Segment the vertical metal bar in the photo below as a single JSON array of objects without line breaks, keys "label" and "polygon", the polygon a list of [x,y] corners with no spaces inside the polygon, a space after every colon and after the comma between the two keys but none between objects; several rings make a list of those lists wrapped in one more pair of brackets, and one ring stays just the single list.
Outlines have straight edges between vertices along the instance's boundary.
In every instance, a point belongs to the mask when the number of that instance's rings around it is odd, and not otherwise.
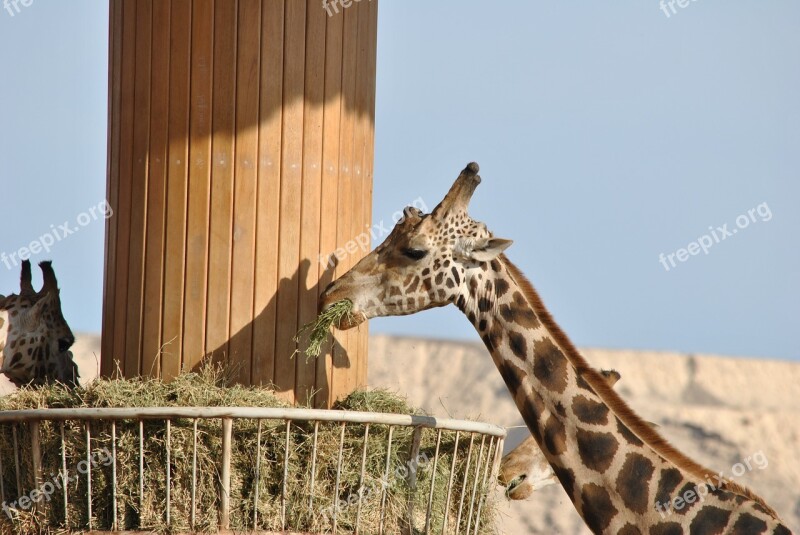
[{"label": "vertical metal bar", "polygon": [[60,427],[61,445],[62,474],[61,475],[62,479],[61,483],[63,487],[64,524],[65,528],[69,529],[68,502],[68,477],[66,459],[65,430],[65,424],[62,420]]},{"label": "vertical metal bar", "polygon": [[309,511],[313,511],[313,501],[315,481],[318,435],[319,422],[315,420],[314,425],[314,430],[312,452],[311,478],[310,483],[309,500]]},{"label": "vertical metal bar", "polygon": [[196,417],[193,421],[193,446],[192,469],[191,501],[191,512],[190,525],[192,530],[195,530],[196,516],[196,487],[197,465],[197,447],[198,425],[198,420]]},{"label": "vertical metal bar", "polygon": [[35,420],[29,421],[29,429],[31,437],[31,451],[34,481],[34,489],[41,489],[42,481],[42,464],[40,442],[40,422]]},{"label": "vertical metal bar", "polygon": [[501,463],[504,446],[505,438],[507,438],[503,436],[499,437],[497,449],[495,458],[492,469],[491,479],[496,481],[499,472],[499,468]]},{"label": "vertical metal bar", "polygon": [[437,439],[434,459],[434,463],[431,475],[431,481],[430,483],[431,487],[429,495],[426,514],[425,529],[426,534],[430,532],[430,527],[432,503],[435,486],[435,480],[442,433],[441,428],[437,432]]},{"label": "vertical metal bar", "polygon": [[459,530],[464,501],[469,471],[469,467],[471,460],[471,455],[473,450],[474,440],[474,433],[470,433],[470,439],[467,459],[464,471],[464,479],[462,485],[460,496],[459,505],[455,527],[456,533]]},{"label": "vertical metal bar", "polygon": [[454,478],[456,462],[458,455],[458,445],[460,436],[460,432],[456,430],[455,442],[453,450],[453,455],[450,470],[446,501],[445,505],[442,529],[441,533],[444,535],[446,531],[447,523],[449,516],[449,509]]},{"label": "vertical metal bar", "polygon": [[466,533],[470,532],[473,511],[476,492],[480,475],[480,470],[485,444],[486,435],[482,435],[481,444],[477,461],[474,479],[473,480],[473,487],[470,500],[470,506],[467,521],[467,526]]},{"label": "vertical metal bar", "polygon": [[0,455],[0,502],[5,503],[6,501],[4,483],[4,476],[5,472],[2,461],[2,455]]},{"label": "vertical metal bar", "polygon": [[288,472],[290,449],[290,432],[291,420],[286,420],[286,427],[285,451],[284,456],[284,468],[282,488],[281,499],[281,516],[282,530],[285,531],[286,527],[286,508],[287,494]]},{"label": "vertical metal bar", "polygon": [[[477,535],[479,523],[480,523],[480,512],[486,496],[486,484],[490,466],[494,462],[490,463],[490,459],[495,448],[495,437],[490,437],[490,444],[487,450],[486,462],[484,467],[484,471],[479,493],[477,500],[478,500],[475,517],[475,526],[474,533]],[[496,450],[493,455],[496,456]]]},{"label": "vertical metal bar", "polygon": [[382,491],[381,493],[380,514],[379,535],[383,535],[385,515],[385,501],[387,494],[387,489],[389,485],[389,474],[391,463],[391,450],[393,430],[393,426],[389,426],[387,450],[384,475],[381,484]]},{"label": "vertical metal bar", "polygon": [[339,492],[341,468],[343,455],[343,450],[346,422],[341,422],[341,429],[336,476],[335,483],[333,501],[333,533],[335,534],[337,530],[338,498]]},{"label": "vertical metal bar", "polygon": [[[487,498],[487,483],[490,465],[489,460],[491,453],[491,446],[487,452],[487,462],[484,471],[484,475],[482,483],[481,493],[476,514],[474,535],[477,535],[479,530],[481,509]],[[492,472],[494,472],[495,467],[500,458],[500,454],[502,451],[502,436],[496,439],[495,446],[494,458],[491,464],[492,468]],[[494,473],[493,473],[492,477],[496,480]],[[495,440],[493,436],[492,440]]]},{"label": "vertical metal bar", "polygon": [[358,535],[359,531],[359,526],[362,506],[363,490],[365,472],[366,460],[368,446],[369,428],[370,424],[365,424],[364,443],[362,451],[362,455],[360,477],[358,489],[358,501],[356,519],[355,534]]},{"label": "vertical metal bar", "polygon": [[88,528],[90,532],[92,529],[92,502],[91,498],[92,494],[91,475],[91,439],[90,422],[86,420],[86,444],[87,448],[86,450],[87,472],[87,506]]},{"label": "vertical metal bar", "polygon": [[[40,442],[40,422],[32,419],[29,423],[29,428],[31,444],[31,453],[33,473],[33,488],[38,490],[41,489],[42,481],[42,466]],[[38,502],[34,502],[33,509],[35,512],[39,507]]]},{"label": "vertical metal bar", "polygon": [[116,421],[112,420],[111,424],[112,432],[112,508],[113,506],[112,515],[112,530],[118,530],[117,519],[117,476],[116,453]]},{"label": "vertical metal bar", "polygon": [[165,476],[166,488],[166,524],[168,528],[170,526],[171,492],[170,494],[171,479],[170,460],[171,432],[171,421],[167,418],[166,425],[166,467],[165,465],[166,472]]},{"label": "vertical metal bar", "polygon": [[2,461],[2,455],[0,455],[0,501],[5,504],[6,500],[5,493],[3,478],[5,473]]},{"label": "vertical metal bar", "polygon": [[18,439],[17,424],[14,424],[12,428],[13,440],[14,453],[16,474],[16,490],[17,496],[21,496],[23,492],[22,489],[20,467],[19,452]]},{"label": "vertical metal bar", "polygon": [[144,525],[142,514],[144,510],[144,441],[143,420],[139,420],[139,498],[140,512],[139,525]]},{"label": "vertical metal bar", "polygon": [[414,529],[414,500],[417,490],[417,468],[416,464],[420,448],[422,436],[422,426],[416,426],[412,434],[412,441],[409,453],[407,483],[410,491],[407,502],[407,517],[408,527],[413,533]]},{"label": "vertical metal bar", "polygon": [[228,530],[230,526],[230,508],[231,470],[232,432],[232,422],[231,418],[222,418],[223,433],[222,448],[221,493],[220,516],[220,528],[223,530]]},{"label": "vertical metal bar", "polygon": [[256,464],[255,469],[255,486],[253,510],[253,530],[257,532],[257,530],[259,495],[260,471],[261,446],[262,424],[262,420],[258,419],[257,438]]}]

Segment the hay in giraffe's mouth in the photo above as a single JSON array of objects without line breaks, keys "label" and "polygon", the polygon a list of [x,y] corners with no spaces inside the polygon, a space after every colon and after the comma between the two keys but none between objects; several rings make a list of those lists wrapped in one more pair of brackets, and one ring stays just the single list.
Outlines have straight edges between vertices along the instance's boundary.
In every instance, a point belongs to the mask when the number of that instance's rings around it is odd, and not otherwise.
[{"label": "hay in giraffe's mouth", "polygon": [[357,325],[358,321],[352,313],[354,306],[352,302],[348,299],[343,299],[335,302],[324,309],[315,320],[304,325],[299,330],[295,337],[296,342],[302,343],[304,333],[309,332],[308,339],[308,345],[305,351],[306,356],[311,357],[318,357],[322,351],[322,347],[329,335],[331,326],[335,326],[340,329],[346,329]]},{"label": "hay in giraffe's mouth", "polygon": [[506,495],[508,496],[524,482],[527,476],[523,474],[515,478],[509,482],[506,486]]}]

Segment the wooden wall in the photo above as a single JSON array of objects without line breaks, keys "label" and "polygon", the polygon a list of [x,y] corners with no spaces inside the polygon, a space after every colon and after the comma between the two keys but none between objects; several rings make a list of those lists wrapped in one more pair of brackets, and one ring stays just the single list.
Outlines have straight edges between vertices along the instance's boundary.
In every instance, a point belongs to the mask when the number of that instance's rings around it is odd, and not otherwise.
[{"label": "wooden wall", "polygon": [[[332,280],[351,267],[366,252],[347,243],[368,230],[371,219],[377,11],[378,0],[364,0],[326,11],[320,0],[111,0],[108,197],[115,213],[107,227],[101,372],[108,377],[118,369],[127,378],[141,374],[169,378],[208,359],[230,363],[239,383],[275,385],[285,398],[303,403],[316,391],[315,406],[324,406],[367,381],[367,326],[336,335],[335,348],[315,361],[293,357],[297,327],[315,317],[318,296]],[[333,269],[326,258],[338,248],[346,252]]]}]

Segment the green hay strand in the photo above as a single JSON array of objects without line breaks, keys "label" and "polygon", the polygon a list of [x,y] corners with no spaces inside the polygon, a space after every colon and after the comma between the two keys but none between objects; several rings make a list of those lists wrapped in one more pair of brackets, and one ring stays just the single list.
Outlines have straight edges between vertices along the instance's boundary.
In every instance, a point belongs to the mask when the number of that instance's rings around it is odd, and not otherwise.
[{"label": "green hay strand", "polygon": [[331,326],[335,325],[339,327],[341,319],[345,317],[352,318],[353,303],[349,300],[345,299],[336,302],[321,313],[315,320],[304,325],[300,329],[295,337],[295,341],[300,343],[305,333],[310,331],[308,338],[308,343],[305,353],[307,357],[317,357],[321,354],[323,345],[329,335]]},{"label": "green hay strand", "polygon": [[[442,431],[439,461],[432,479],[437,430],[420,428],[419,454],[431,460],[419,468],[413,480],[397,474],[410,461],[415,428],[399,426],[393,428],[389,478],[384,480],[389,429],[386,425],[370,424],[363,482],[361,476],[365,424],[346,424],[338,495],[335,491],[342,424],[319,422],[314,488],[311,483],[314,422],[293,422],[290,426],[288,459],[285,454],[286,424],[280,420],[261,420],[261,444],[257,440],[258,420],[238,419],[233,422],[230,505],[232,530],[245,533],[253,529],[253,507],[258,508],[258,531],[282,532],[281,518],[284,462],[289,465],[286,483],[286,527],[292,532],[331,533],[332,529],[331,507],[358,496],[359,488],[373,489],[363,497],[358,525],[361,533],[379,533],[382,493],[385,487],[384,533],[422,533],[425,528],[425,513],[433,479],[432,533],[440,533],[446,517],[448,534],[455,533],[459,505],[464,503],[459,533],[465,531],[482,437],[475,435],[471,461],[466,467],[469,433],[461,433],[457,448],[451,503],[446,507],[447,488],[455,447],[455,431]],[[144,421],[144,502],[139,499],[139,421],[124,420],[116,422],[117,517],[120,529],[173,533],[190,531],[193,431],[193,419],[172,419],[170,441],[170,522],[166,518],[166,427],[163,421]],[[287,407],[270,389],[233,385],[220,368],[208,366],[195,373],[185,373],[168,382],[155,379],[99,379],[73,391],[58,386],[22,389],[0,399],[0,410],[58,407],[238,406]],[[219,480],[222,445],[220,419],[198,420],[197,469],[197,515],[194,532],[215,532],[219,524]],[[9,504],[34,488],[28,424],[0,424],[0,456],[5,497]],[[57,491],[35,511],[19,511],[13,520],[0,513],[0,534],[65,533],[62,493]],[[385,390],[359,391],[336,403],[335,409],[408,414],[423,414],[401,397]],[[111,466],[92,467],[92,528],[110,531],[112,518]],[[61,471],[60,424],[43,420],[40,426],[42,465],[45,482]],[[70,484],[68,526],[73,532],[88,529],[87,483],[85,474]],[[66,466],[73,477],[79,462],[86,458],[86,429],[80,421],[65,422]],[[96,454],[111,450],[111,422],[97,421],[91,423],[91,448]],[[337,511],[337,528],[340,533],[354,532],[359,508],[355,503]],[[492,499],[481,504],[479,533],[494,533],[494,512]],[[16,488],[13,426],[17,430],[22,494]],[[477,496],[482,496],[481,483],[487,455],[484,451]],[[255,480],[259,480],[259,498],[255,501]],[[261,454],[257,470],[256,455],[259,445]]]}]

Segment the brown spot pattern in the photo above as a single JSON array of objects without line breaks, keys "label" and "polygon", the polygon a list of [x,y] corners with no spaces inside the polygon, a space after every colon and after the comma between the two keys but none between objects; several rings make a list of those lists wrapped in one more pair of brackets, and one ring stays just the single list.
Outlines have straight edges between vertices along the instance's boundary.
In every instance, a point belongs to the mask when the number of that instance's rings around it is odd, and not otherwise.
[{"label": "brown spot pattern", "polygon": [[706,505],[696,514],[689,527],[689,535],[721,535],[728,523],[732,511],[722,509],[711,505]]},{"label": "brown spot pattern", "polygon": [[511,303],[500,305],[499,312],[506,321],[516,323],[527,329],[534,329],[539,327],[539,321],[534,311],[524,298],[520,292],[514,292]]},{"label": "brown spot pattern", "polygon": [[618,432],[629,444],[637,446],[643,446],[643,441],[636,435],[626,426],[617,418],[616,419]]},{"label": "brown spot pattern", "polygon": [[546,423],[544,429],[543,443],[549,452],[554,456],[560,455],[566,451],[566,434],[565,427],[562,421],[552,414],[551,414]]},{"label": "brown spot pattern", "polygon": [[598,401],[590,399],[582,395],[578,395],[573,399],[572,406],[573,414],[582,422],[589,424],[607,424],[609,409],[606,405]]},{"label": "brown spot pattern", "polygon": [[497,297],[502,297],[509,290],[509,286],[508,282],[503,279],[499,278],[495,281],[495,292]]},{"label": "brown spot pattern", "polygon": [[583,463],[587,468],[602,473],[606,471],[612,462],[619,446],[614,436],[610,433],[589,431],[579,428],[576,433],[576,436],[579,454]]},{"label": "brown spot pattern", "polygon": [[678,523],[674,522],[663,522],[658,524],[653,525],[650,529],[650,535],[683,535],[684,533],[683,529]]},{"label": "brown spot pattern", "polygon": [[553,343],[550,339],[545,338],[534,343],[534,375],[541,384],[547,389],[561,394],[565,390],[567,383],[567,361],[564,355]]},{"label": "brown spot pattern", "polygon": [[731,535],[758,535],[763,533],[767,530],[767,526],[766,522],[753,516],[748,513],[742,513],[735,523],[730,534]]},{"label": "brown spot pattern", "polygon": [[654,505],[661,504],[662,506],[671,505],[671,497],[673,492],[683,480],[683,477],[680,471],[676,468],[668,468],[661,471],[659,481],[654,499]]},{"label": "brown spot pattern", "polygon": [[553,470],[557,478],[571,500],[575,501],[575,476],[573,471],[568,468],[553,466]]},{"label": "brown spot pattern", "polygon": [[590,529],[595,533],[601,533],[607,528],[618,511],[614,506],[611,500],[609,493],[602,487],[593,483],[584,485],[582,489],[582,515],[585,522]]},{"label": "brown spot pattern", "polygon": [[628,453],[624,463],[616,479],[616,489],[622,500],[625,506],[636,513],[643,514],[647,511],[648,503],[648,494],[649,484],[655,469],[652,462],[641,454],[635,453]]},{"label": "brown spot pattern", "polygon": [[522,334],[512,331],[508,331],[509,346],[514,354],[519,358],[523,360],[527,358],[527,344],[525,338]]},{"label": "brown spot pattern", "polygon": [[676,506],[674,509],[677,514],[685,515],[700,503],[697,494],[697,485],[691,482],[687,482],[677,493],[677,497],[680,497],[683,501],[682,506],[679,510]]}]

